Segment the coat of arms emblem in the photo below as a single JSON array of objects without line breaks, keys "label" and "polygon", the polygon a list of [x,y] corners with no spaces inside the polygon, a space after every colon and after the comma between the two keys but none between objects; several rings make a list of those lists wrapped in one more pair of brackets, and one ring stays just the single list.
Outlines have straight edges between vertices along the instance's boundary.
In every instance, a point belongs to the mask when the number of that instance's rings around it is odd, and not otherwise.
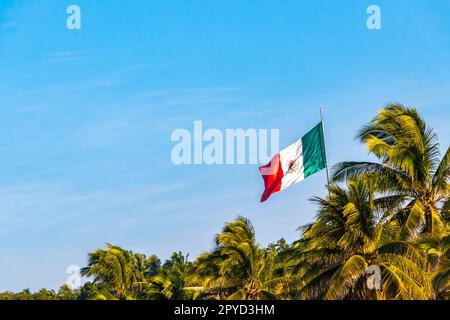
[{"label": "coat of arms emblem", "polygon": [[290,174],[288,173],[293,173],[297,172],[297,171],[299,167],[299,162],[295,160],[291,160],[289,163],[288,168],[288,172],[286,173]]}]

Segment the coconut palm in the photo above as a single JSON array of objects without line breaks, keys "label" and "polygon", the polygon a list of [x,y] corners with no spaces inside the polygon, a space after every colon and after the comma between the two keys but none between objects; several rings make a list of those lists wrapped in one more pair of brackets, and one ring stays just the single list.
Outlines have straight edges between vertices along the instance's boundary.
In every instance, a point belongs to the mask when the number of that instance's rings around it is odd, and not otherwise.
[{"label": "coconut palm", "polygon": [[188,261],[188,255],[184,256],[181,252],[173,253],[171,258],[165,262],[159,273],[150,279],[142,295],[145,299],[158,300],[192,300],[197,296],[198,292],[195,288],[189,287],[190,282],[189,281],[193,268],[192,263]]},{"label": "coconut palm", "polygon": [[206,253],[199,257],[196,263],[196,272],[199,278],[203,280],[205,290],[204,295],[208,297],[247,300],[270,299],[277,299],[281,293],[280,285],[288,279],[284,276],[275,276],[275,262],[276,253],[272,250],[265,250],[258,245],[256,241],[254,228],[249,220],[240,216],[239,218],[230,223],[226,223],[223,231],[216,236],[216,248],[211,252]]},{"label": "coconut palm", "polygon": [[99,285],[100,288],[109,290],[120,298],[123,299],[129,298],[128,294],[132,291],[135,284],[142,280],[142,278],[139,274],[139,270],[136,264],[137,256],[132,252],[107,243],[106,250],[99,249],[88,255],[88,267],[82,268],[81,273],[83,276],[92,277],[94,283]]},{"label": "coconut palm", "polygon": [[183,275],[170,271],[172,270],[163,269],[158,275],[151,279],[148,285],[143,292],[141,296],[145,299],[152,300],[191,300],[195,299],[198,295],[199,291],[197,288],[187,286],[187,278],[183,277]]},{"label": "coconut palm", "polygon": [[160,272],[161,268],[161,262],[159,258],[155,255],[152,255],[147,258],[145,262],[145,267],[144,274],[147,279],[155,276]]},{"label": "coconut palm", "polygon": [[77,300],[114,300],[118,299],[114,297],[115,296],[111,294],[111,292],[105,289],[100,289],[99,286],[91,282],[87,282],[80,288],[79,296],[78,294]]},{"label": "coconut palm", "polygon": [[415,242],[415,243],[422,251],[426,253],[428,260],[431,280],[432,282],[435,295],[438,299],[450,299],[450,231],[443,232],[441,236],[426,234],[420,236]]},{"label": "coconut palm", "polygon": [[57,295],[58,300],[76,300],[78,296],[80,293],[78,289],[72,290],[73,289],[66,284],[63,284],[59,289]]},{"label": "coconut palm", "polygon": [[[428,299],[432,295],[429,282],[421,269],[425,264],[425,260],[421,253],[412,245],[405,241],[393,241],[396,227],[380,218],[379,201],[375,196],[374,187],[367,181],[358,180],[348,182],[346,189],[336,185],[328,186],[330,194],[325,198],[316,198],[312,199],[320,206],[316,222],[306,227],[303,231],[303,239],[295,244],[298,253],[293,258],[295,262],[293,272],[301,274],[305,283],[298,295],[302,299]],[[379,290],[373,290],[367,283],[371,280],[378,280]],[[374,271],[379,271],[380,274],[369,275]],[[381,278],[376,279],[377,275]]]},{"label": "coconut palm", "polygon": [[384,206],[387,216],[389,215],[403,227],[400,234],[404,239],[411,239],[422,233],[439,235],[444,227],[444,212],[439,209],[449,206],[450,148],[447,149],[442,159],[438,158],[440,154],[437,136],[431,128],[427,125],[414,108],[410,108],[397,104],[390,104],[384,109],[367,125],[359,132],[358,137],[366,145],[370,152],[379,159],[381,163],[365,162],[344,162],[334,166],[333,181],[343,181],[353,178],[359,178],[372,179],[378,191],[384,195],[384,202],[380,201]]}]

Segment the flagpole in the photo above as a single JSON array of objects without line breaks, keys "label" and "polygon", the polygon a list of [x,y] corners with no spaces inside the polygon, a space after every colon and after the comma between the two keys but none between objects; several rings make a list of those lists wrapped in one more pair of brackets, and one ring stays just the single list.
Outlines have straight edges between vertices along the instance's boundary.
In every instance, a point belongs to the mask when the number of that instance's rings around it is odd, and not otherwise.
[{"label": "flagpole", "polygon": [[324,146],[326,162],[326,166],[327,182],[329,186],[330,184],[330,180],[328,164],[328,158],[326,145],[325,130],[324,120],[323,109],[324,108],[320,107],[320,116],[322,124],[322,129]]}]

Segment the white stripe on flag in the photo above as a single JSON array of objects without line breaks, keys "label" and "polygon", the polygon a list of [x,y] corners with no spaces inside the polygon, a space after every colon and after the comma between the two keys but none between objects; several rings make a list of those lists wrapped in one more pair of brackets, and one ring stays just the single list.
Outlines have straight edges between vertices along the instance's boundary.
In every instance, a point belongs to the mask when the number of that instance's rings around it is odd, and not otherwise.
[{"label": "white stripe on flag", "polygon": [[302,140],[300,139],[295,143],[280,152],[280,160],[282,167],[284,175],[282,182],[281,191],[299,182],[304,180],[303,150],[302,145]]}]

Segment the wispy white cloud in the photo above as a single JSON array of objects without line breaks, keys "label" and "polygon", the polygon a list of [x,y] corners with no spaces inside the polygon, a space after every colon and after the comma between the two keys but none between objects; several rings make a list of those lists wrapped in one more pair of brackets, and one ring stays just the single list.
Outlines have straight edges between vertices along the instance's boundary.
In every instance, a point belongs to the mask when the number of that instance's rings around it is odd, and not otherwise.
[{"label": "wispy white cloud", "polygon": [[207,104],[213,104],[235,102],[243,98],[240,94],[240,89],[235,87],[218,86],[216,87],[184,88],[180,89],[169,88],[160,90],[153,90],[145,91],[135,94],[131,98],[139,101],[158,102],[162,106],[170,107],[171,106],[190,106],[194,105],[201,106]]},{"label": "wispy white cloud", "polygon": [[127,215],[128,211],[136,211],[136,207],[146,207],[155,202],[155,197],[174,192],[189,186],[192,182],[157,183],[149,185],[132,185],[111,189],[75,190],[60,182],[39,182],[24,184],[6,185],[0,186],[0,204],[2,211],[0,222],[5,228],[0,229],[0,236],[7,236],[12,233],[25,232],[37,235],[43,232],[47,232],[50,227],[76,222],[77,226],[92,221],[110,221],[112,225],[123,215]]},{"label": "wispy white cloud", "polygon": [[79,60],[85,57],[85,54],[81,52],[77,51],[63,51],[59,52],[48,52],[44,54],[44,56],[47,62],[52,63],[62,63],[69,62],[77,60]]},{"label": "wispy white cloud", "polygon": [[[232,112],[233,108],[228,108],[231,103],[235,104],[240,100],[239,89],[228,87],[209,87],[207,88],[173,89],[167,89],[155,91],[148,91],[108,106],[108,112],[99,114],[90,121],[86,121],[70,132],[67,142],[71,145],[83,149],[93,149],[124,145],[135,145],[142,142],[148,141],[149,137],[160,137],[162,132],[167,135],[167,143],[170,143],[170,137],[168,133],[177,128],[198,112],[197,106],[209,105],[211,112],[215,111],[225,116],[225,112]],[[160,119],[164,117],[164,121],[155,121],[154,115]],[[214,120],[216,125],[224,117]],[[207,121],[206,115],[201,118]]]}]

